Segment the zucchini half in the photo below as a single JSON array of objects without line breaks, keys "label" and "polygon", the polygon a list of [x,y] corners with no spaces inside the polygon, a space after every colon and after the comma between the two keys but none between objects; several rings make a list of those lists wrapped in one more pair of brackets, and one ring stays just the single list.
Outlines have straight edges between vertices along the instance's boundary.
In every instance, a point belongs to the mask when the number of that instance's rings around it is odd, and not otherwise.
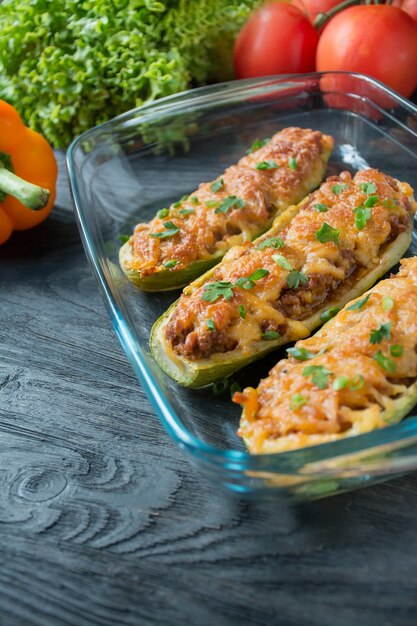
[{"label": "zucchini half", "polygon": [[[290,328],[290,336],[270,341],[262,341],[252,344],[250,354],[245,353],[239,349],[224,353],[213,354],[210,358],[194,361],[177,355],[165,337],[165,329],[176,307],[178,301],[174,302],[171,306],[155,323],[151,331],[150,344],[151,353],[163,371],[182,386],[192,388],[196,388],[208,385],[232,374],[272,351],[290,342],[307,337],[316,328],[322,324],[320,317],[325,310],[334,307],[341,308],[349,301],[359,296],[368,289],[394,265],[398,262],[409,246],[411,241],[411,232],[402,232],[393,243],[388,244],[380,257],[378,264],[369,271],[362,269],[347,281],[343,293],[326,302],[324,306],[303,321],[287,320]],[[211,278],[215,270],[215,267],[191,284],[184,290],[183,294],[191,293]],[[274,226],[265,236],[274,237],[282,230],[278,225]]]},{"label": "zucchini half", "polygon": [[132,253],[132,248],[128,241],[121,248],[119,254],[119,261],[123,271],[129,280],[143,291],[150,292],[156,292],[173,290],[188,284],[196,277],[206,272],[219,263],[224,255],[220,252],[211,258],[202,260],[197,260],[185,267],[176,271],[165,269],[143,277],[137,270],[131,269]]},{"label": "zucchini half", "polygon": [[[232,400],[243,405],[239,432],[250,452],[257,454],[278,453],[335,441],[399,423],[417,403],[417,375],[415,363],[416,340],[413,327],[417,306],[417,257],[402,260],[399,274],[381,282],[368,292],[365,297],[342,310],[309,339],[297,343],[296,348],[310,352],[309,359],[301,362],[292,357],[282,360],[259,385],[258,389],[248,388],[236,394]],[[307,383],[303,367],[325,367],[328,378],[322,387],[313,382]],[[372,333],[389,321],[389,333],[373,340]],[[338,417],[335,423],[344,427],[326,432],[326,419],[333,420],[335,410]],[[291,406],[288,399],[303,395],[301,403]],[[384,360],[376,359],[377,353],[384,354]],[[303,389],[301,394],[292,395],[297,388]]]},{"label": "zucchini half", "polygon": [[[254,454],[271,454],[287,452],[303,448],[332,442],[349,437],[360,435],[385,426],[398,424],[406,417],[417,403],[417,381],[401,389],[397,398],[390,399],[379,415],[375,415],[375,406],[371,409],[365,409],[356,412],[357,425],[342,433],[334,434],[305,434],[297,436],[266,440],[260,445],[254,446],[252,437],[240,435],[249,451]],[[240,422],[241,433],[250,421],[247,416],[248,412],[244,407]]]},{"label": "zucchini half", "polygon": [[[333,138],[311,129],[286,128],[277,133],[267,142],[258,142],[262,146],[241,159],[236,165],[230,167],[213,184],[204,183],[193,193],[170,206],[163,218],[156,217],[147,224],[138,224],[134,233],[119,250],[119,263],[127,278],[141,290],[149,292],[173,290],[183,287],[218,263],[232,247],[253,240],[270,228],[275,217],[303,198],[320,184],[325,174],[327,165],[333,146]],[[210,203],[220,203],[234,198],[237,204],[214,216],[217,211]],[[173,235],[150,243],[149,237],[159,237],[167,223],[176,228]],[[141,253],[134,252],[135,239],[140,243]],[[258,168],[259,163],[268,164],[275,163],[275,167]],[[262,206],[264,201],[268,210],[266,219]],[[214,232],[220,239],[215,241],[211,239]],[[165,264],[176,261],[171,268]],[[190,251],[196,258],[189,260]],[[187,245],[183,246],[183,240],[187,240]]]}]

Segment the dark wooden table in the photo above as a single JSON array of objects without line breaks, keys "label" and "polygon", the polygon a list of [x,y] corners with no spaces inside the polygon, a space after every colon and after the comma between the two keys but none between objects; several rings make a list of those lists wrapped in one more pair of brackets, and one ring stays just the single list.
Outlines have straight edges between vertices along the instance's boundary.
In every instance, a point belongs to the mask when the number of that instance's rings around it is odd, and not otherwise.
[{"label": "dark wooden table", "polygon": [[417,474],[361,491],[290,508],[273,502],[257,503],[233,498],[206,481],[185,459],[163,430],[140,386],[116,338],[85,257],[73,216],[65,170],[60,162],[59,196],[52,216],[37,229],[16,235],[0,249],[0,626],[122,626],[126,625],[201,626],[257,625],[382,626],[416,625],[417,617]]}]

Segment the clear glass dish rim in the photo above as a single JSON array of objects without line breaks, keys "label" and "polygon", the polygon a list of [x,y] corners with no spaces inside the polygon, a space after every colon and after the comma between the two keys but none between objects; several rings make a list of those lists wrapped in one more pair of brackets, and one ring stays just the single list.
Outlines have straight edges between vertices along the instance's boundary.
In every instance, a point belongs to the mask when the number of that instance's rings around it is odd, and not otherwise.
[{"label": "clear glass dish rim", "polygon": [[[195,105],[218,104],[219,93],[223,95],[222,103],[250,94],[265,95],[269,89],[292,80],[300,81],[338,75],[352,77],[377,88],[380,92],[388,95],[400,106],[417,117],[417,106],[377,80],[360,73],[333,71],[270,76],[251,79],[229,81],[196,88],[171,95],[130,110],[86,131],[74,139],[67,150],[66,159],[77,224],[89,264],[99,285],[112,322],[123,348],[134,368],[135,372],[163,426],[176,443],[197,459],[235,471],[246,471],[276,474],[299,475],[298,470],[317,463],[358,455],[368,450],[389,450],[392,446],[402,448],[401,442],[417,439],[417,416],[411,416],[397,425],[365,434],[288,452],[254,455],[238,450],[217,448],[201,440],[190,432],[169,405],[161,388],[141,355],[142,350],[130,333],[130,329],[118,307],[109,284],[104,275],[94,245],[91,240],[85,220],[75,172],[74,153],[78,145],[115,124],[131,119],[138,123],[142,122],[139,116],[147,117],[148,112],[154,118],[169,109],[172,114],[191,102]],[[410,457],[395,459],[388,463],[373,465],[372,474],[386,474],[388,469],[392,471],[409,471],[417,467],[417,454]],[[341,468],[317,467],[314,477],[331,477],[340,475]],[[398,125],[404,126],[403,122],[388,114]],[[356,472],[354,467],[351,476],[362,475],[364,471]],[[417,136],[411,128],[406,127],[410,134]],[[309,472],[308,479],[314,478],[313,474]]]}]

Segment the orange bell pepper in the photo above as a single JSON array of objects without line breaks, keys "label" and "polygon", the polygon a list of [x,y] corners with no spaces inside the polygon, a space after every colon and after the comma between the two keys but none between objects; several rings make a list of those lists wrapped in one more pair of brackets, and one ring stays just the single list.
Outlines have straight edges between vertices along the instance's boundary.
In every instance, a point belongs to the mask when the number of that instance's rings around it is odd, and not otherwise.
[{"label": "orange bell pepper", "polygon": [[25,126],[16,110],[11,105],[0,99],[0,244],[5,242],[10,236],[13,230],[25,230],[37,225],[45,219],[52,209],[55,198],[55,190],[57,175],[57,164],[52,148],[42,136]]}]

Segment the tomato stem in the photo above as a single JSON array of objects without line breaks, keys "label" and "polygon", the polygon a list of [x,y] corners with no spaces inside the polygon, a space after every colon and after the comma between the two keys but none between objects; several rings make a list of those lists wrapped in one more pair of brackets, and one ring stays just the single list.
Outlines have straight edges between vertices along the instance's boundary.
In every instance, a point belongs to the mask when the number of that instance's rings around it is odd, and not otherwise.
[{"label": "tomato stem", "polygon": [[[331,9],[326,13],[319,13],[314,20],[313,24],[316,29],[319,30],[333,17],[338,13],[348,7],[360,4],[360,0],[345,0]],[[374,0],[366,0],[366,3],[370,3]]]}]

